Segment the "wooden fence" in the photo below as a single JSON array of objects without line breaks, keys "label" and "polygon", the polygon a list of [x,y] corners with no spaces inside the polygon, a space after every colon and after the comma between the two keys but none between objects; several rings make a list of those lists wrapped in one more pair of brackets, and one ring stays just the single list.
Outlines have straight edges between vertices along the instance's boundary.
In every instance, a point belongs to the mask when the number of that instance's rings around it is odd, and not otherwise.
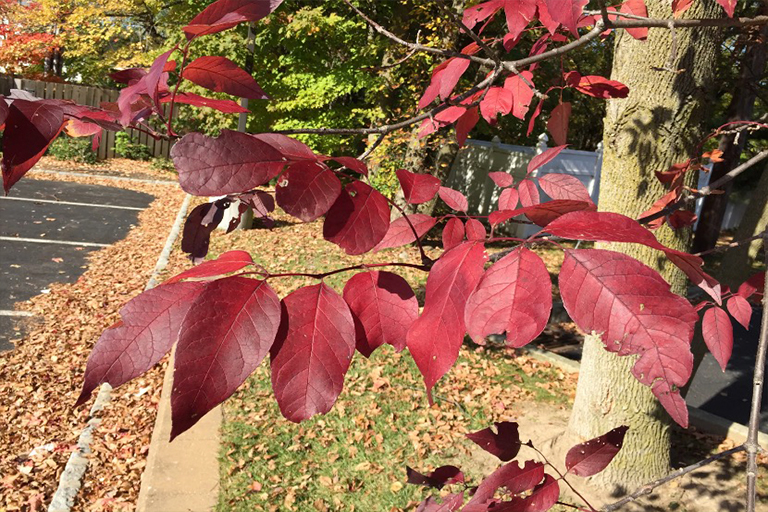
[{"label": "wooden fence", "polygon": [[[97,107],[103,102],[116,102],[120,91],[116,89],[32,80],[4,76],[0,76],[0,94],[9,95],[12,89],[21,89],[43,99],[55,99],[72,100],[79,104]],[[152,157],[169,157],[171,145],[170,141],[162,140],[158,141],[144,133],[129,129],[125,131],[130,135],[133,142],[143,144],[147,146]],[[101,139],[97,154],[99,159],[115,158],[115,133],[104,130]]]}]

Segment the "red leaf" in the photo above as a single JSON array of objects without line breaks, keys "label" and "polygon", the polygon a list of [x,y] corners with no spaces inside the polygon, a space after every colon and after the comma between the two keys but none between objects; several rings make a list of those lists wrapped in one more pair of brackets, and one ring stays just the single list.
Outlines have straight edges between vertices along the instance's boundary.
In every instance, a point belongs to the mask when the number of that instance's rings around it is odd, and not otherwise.
[{"label": "red leaf", "polygon": [[[529,109],[534,95],[534,91],[528,84],[533,82],[533,74],[529,71],[523,71],[518,75],[512,75],[505,80],[504,88],[512,92],[513,102],[512,114],[519,119],[524,119]],[[527,84],[523,78],[527,80]]]},{"label": "red leaf", "polygon": [[442,232],[442,239],[444,250],[447,251],[460,244],[464,240],[465,234],[465,228],[463,222],[459,219],[455,217],[451,217],[447,222]]},{"label": "red leaf", "polygon": [[[167,76],[166,67],[170,56],[176,49],[176,45],[174,47],[156,58],[146,75],[142,80],[145,84],[145,93],[152,99],[153,103],[158,110],[160,109],[160,92],[166,88]],[[119,97],[118,104],[120,99]]]},{"label": "red leaf", "polygon": [[[217,99],[207,98],[193,93],[183,92],[178,92],[174,98],[175,103],[181,103],[199,107],[205,107],[212,108],[221,112],[228,113],[246,113],[250,111],[239,104],[231,100],[225,99]],[[163,103],[170,102],[172,95],[166,95],[159,100]]]},{"label": "red leaf", "polygon": [[396,174],[404,193],[404,200],[410,204],[420,204],[431,200],[437,193],[440,188],[441,183],[439,179],[428,174],[419,174],[413,173],[404,169],[398,169]]},{"label": "red leaf", "polygon": [[208,196],[216,196],[244,192],[264,184],[276,177],[285,166],[297,161],[308,160],[315,161],[316,157],[308,147],[299,142],[284,136],[275,134],[266,134],[252,135],[223,129],[219,137],[214,138],[195,132],[186,135],[171,149],[171,155],[179,175],[179,181],[183,190],[193,195]]},{"label": "red leaf", "polygon": [[571,200],[582,201],[591,203],[592,201],[589,192],[579,179],[573,176],[564,174],[550,173],[539,178],[539,184],[543,191],[549,195],[552,199]]},{"label": "red leaf", "polygon": [[718,307],[712,307],[705,310],[702,320],[702,336],[708,348],[724,372],[727,364],[731,356],[733,347],[733,326],[730,318],[726,312]]},{"label": "red leaf", "polygon": [[717,0],[717,3],[721,5],[725,11],[728,17],[733,18],[737,0]]},{"label": "red leaf", "polygon": [[451,367],[457,358],[466,329],[464,323],[463,312],[467,299],[481,277],[486,256],[483,245],[476,242],[464,242],[443,254],[432,267],[427,280],[425,304],[421,317],[411,326],[407,336],[407,345],[424,379],[430,401],[432,387]]},{"label": "red leaf", "polygon": [[539,101],[534,111],[529,120],[528,127],[526,133],[527,137],[531,134],[535,125],[535,120],[538,118],[542,111],[544,102],[543,101]]},{"label": "red leaf", "polygon": [[198,58],[184,68],[182,72],[182,78],[189,80],[196,84],[213,91],[226,93],[237,97],[253,99],[269,99],[253,77],[230,60],[224,57],[214,56],[204,56]]},{"label": "red leaf", "polygon": [[674,229],[680,229],[686,227],[691,226],[696,223],[697,217],[695,213],[687,210],[676,210],[667,219],[670,226]]},{"label": "red leaf", "polygon": [[505,0],[490,0],[465,9],[463,13],[462,22],[471,29],[478,23],[484,21],[495,14],[503,7]]},{"label": "red leaf", "polygon": [[488,335],[506,332],[507,345],[513,347],[521,347],[529,343],[542,332],[548,321],[552,307],[552,289],[548,271],[539,256],[524,247],[518,247],[498,261],[487,270],[468,300],[464,314],[468,333],[476,343],[482,344]]},{"label": "red leaf", "polygon": [[515,189],[510,188],[502,191],[499,198],[498,203],[499,209],[504,210],[514,210],[517,206],[519,199],[519,192]]},{"label": "red leaf", "polygon": [[104,331],[92,350],[87,363],[82,391],[75,405],[78,406],[87,401],[93,390],[106,381],[113,387],[117,387],[137,377],[152,368],[170,349],[177,338],[182,321],[195,298],[204,287],[206,283],[190,282],[165,285],[148,290],[133,298],[120,309],[122,322]]},{"label": "red leaf", "polygon": [[229,273],[238,271],[253,264],[253,260],[248,252],[240,250],[232,250],[224,253],[215,260],[206,261],[183,272],[167,280],[163,284],[164,286],[184,279],[193,278],[208,278],[222,276]]},{"label": "red leaf", "polygon": [[567,141],[569,123],[569,119],[571,114],[571,103],[567,102],[558,104],[552,111],[549,119],[547,123],[547,129],[552,136],[556,144],[561,145],[565,145]]},{"label": "red leaf", "polygon": [[571,32],[574,37],[578,37],[577,24],[583,13],[583,9],[589,0],[544,0],[549,14],[554,21],[562,25]]},{"label": "red leaf", "polygon": [[503,486],[507,488],[510,494],[517,494],[534,488],[545,477],[544,468],[542,463],[530,460],[525,462],[524,467],[520,467],[517,461],[510,462],[496,469],[492,474],[485,478],[477,488],[472,498],[461,512],[488,512],[488,503],[493,497],[496,491]]},{"label": "red leaf", "polygon": [[505,0],[504,4],[507,26],[511,37],[516,38],[520,36],[530,22],[535,18],[536,12],[536,4],[535,0]]},{"label": "red leaf", "polygon": [[146,69],[142,68],[130,68],[114,72],[108,75],[111,79],[118,83],[130,84],[132,82],[136,82],[145,76],[147,73]]},{"label": "red leaf", "polygon": [[599,331],[608,350],[623,355],[635,354],[640,356],[631,371],[641,383],[649,386],[675,421],[685,428],[688,422],[688,411],[678,391],[689,379],[693,365],[693,357],[689,349],[697,316],[692,306],[685,300],[669,291],[669,286],[657,272],[624,254],[601,250],[567,250],[559,278],[561,294],[565,308],[579,327],[586,332]]},{"label": "red leaf", "polygon": [[430,84],[420,100],[418,106],[419,109],[423,109],[435,100],[438,96],[443,100],[447,99],[451,94],[461,77],[468,68],[470,63],[469,59],[461,58],[451,58],[434,68]]},{"label": "red leaf", "polygon": [[398,352],[405,348],[407,331],[418,317],[419,311],[418,302],[409,284],[400,276],[389,272],[370,271],[357,274],[346,283],[343,293],[343,297],[349,307],[356,322],[356,347],[367,359],[376,348],[384,344],[390,344]]},{"label": "red leaf", "polygon": [[514,180],[512,176],[505,172],[490,172],[488,175],[494,183],[498,186],[503,188],[512,186],[514,184]]},{"label": "red leaf", "polygon": [[702,269],[703,261],[700,257],[665,248],[664,251],[668,259],[685,273],[691,281],[712,297],[718,305],[722,304],[722,287],[720,283]]},{"label": "red leaf", "polygon": [[342,156],[337,157],[329,157],[325,160],[332,160],[357,173],[368,177],[368,168],[366,164],[362,161],[354,157]]},{"label": "red leaf", "polygon": [[218,0],[207,7],[188,23],[183,29],[188,40],[204,35],[214,34],[231,28],[242,22],[248,21],[255,22],[265,17],[272,12],[281,4],[283,0]]},{"label": "red leaf", "polygon": [[187,218],[183,227],[181,247],[183,252],[189,254],[191,260],[196,264],[201,263],[207,254],[209,249],[210,235],[223,219],[224,209],[220,208],[217,203],[203,203],[194,208]]},{"label": "red leaf", "polygon": [[538,189],[533,181],[525,179],[519,183],[518,188],[520,202],[524,207],[528,207],[540,204],[540,197]]},{"label": "red leaf", "polygon": [[454,494],[449,494],[444,497],[441,502],[431,496],[420,503],[415,512],[455,512],[463,503],[463,493],[452,493]]},{"label": "red leaf", "polygon": [[418,136],[420,138],[435,132],[442,127],[447,126],[455,122],[461,118],[467,113],[468,109],[462,106],[450,106],[436,114],[431,118],[426,119],[422,122]]},{"label": "red leaf", "polygon": [[748,301],[739,295],[733,295],[727,302],[726,306],[728,311],[744,328],[748,330],[752,314],[752,308]]},{"label": "red leaf", "polygon": [[503,421],[494,424],[496,431],[492,430],[490,427],[473,433],[465,434],[469,439],[478,445],[487,452],[506,462],[512,460],[516,456],[520,449],[521,445],[518,429],[518,424],[514,422]]},{"label": "red leaf", "polygon": [[459,146],[463,146],[465,144],[470,131],[475,127],[480,118],[478,107],[475,106],[468,109],[466,111],[458,120],[455,127],[457,140]]},{"label": "red leaf", "polygon": [[689,9],[693,2],[693,0],[672,0],[672,9],[674,17],[678,17],[684,12]]},{"label": "red leaf", "polygon": [[466,235],[468,240],[473,241],[480,241],[485,239],[487,233],[484,226],[479,220],[470,218],[466,222]]},{"label": "red leaf", "polygon": [[628,87],[620,82],[607,79],[601,76],[592,75],[588,76],[582,76],[579,81],[575,86],[575,89],[587,95],[603,99],[622,98],[626,98],[629,93]]},{"label": "red leaf", "polygon": [[275,197],[277,203],[285,212],[306,222],[310,222],[327,213],[340,195],[341,191],[341,183],[333,171],[324,164],[311,161],[305,161],[293,164],[280,177],[277,183]]},{"label": "red leaf", "polygon": [[324,283],[300,288],[287,296],[283,301],[282,320],[275,344],[271,351],[272,386],[282,414],[289,420],[297,423],[310,418],[316,414],[325,414],[330,410],[342,390],[345,376],[355,349],[355,326],[348,306],[338,294]]},{"label": "red leaf", "polygon": [[[555,34],[560,25],[560,23],[552,19],[548,9],[546,0],[536,0],[537,10],[537,16],[544,27],[548,30],[549,34],[545,34],[545,36],[549,36],[551,34]],[[543,37],[538,40],[540,41],[545,38]],[[546,49],[545,45],[544,49]]]},{"label": "red leaf", "polygon": [[[647,9],[644,0],[628,0],[620,6],[619,12],[636,16],[644,17],[648,17]],[[625,29],[632,37],[639,40],[643,40],[647,39],[648,33],[648,27],[643,27],[641,28],[631,28]]]},{"label": "red leaf", "polygon": [[179,336],[179,341],[175,355],[173,391],[171,397],[172,421],[171,440],[191,427],[209,411],[229,397],[259,365],[274,343],[281,319],[281,310],[279,298],[266,282],[238,276],[233,276],[209,283],[191,306],[195,313],[185,318]]},{"label": "red leaf", "polygon": [[323,238],[343,248],[347,254],[352,255],[362,254],[369,251],[382,241],[388,231],[390,223],[390,212],[388,200],[380,193],[362,182],[356,181],[346,186],[327,214],[323,227]]},{"label": "red leaf", "polygon": [[550,148],[532,158],[529,163],[527,169],[528,174],[552,161],[559,153],[567,147],[567,145],[564,145]]},{"label": "red leaf", "polygon": [[479,106],[481,115],[488,123],[492,125],[496,124],[496,119],[499,114],[506,115],[512,111],[513,103],[513,96],[511,91],[502,87],[491,87],[485,95]]},{"label": "red leaf", "polygon": [[533,222],[538,225],[543,227],[559,217],[571,212],[589,210],[595,210],[596,206],[590,202],[567,200],[554,200],[536,205],[521,208],[514,210],[501,210],[493,212],[489,215],[489,222],[495,226],[517,216],[524,214]]},{"label": "red leaf", "polygon": [[423,214],[412,214],[405,217],[399,217],[391,222],[386,235],[373,250],[378,251],[389,248],[399,247],[414,242],[417,236],[414,233],[414,228],[419,238],[425,235],[437,222],[433,217]]},{"label": "red leaf", "polygon": [[738,287],[738,295],[748,299],[757,292],[757,298],[762,298],[765,285],[765,271],[753,275]]},{"label": "red leaf", "polygon": [[6,127],[3,138],[2,172],[4,189],[7,194],[11,187],[32,168],[43,155],[50,144],[57,137],[64,125],[64,111],[60,106],[44,101],[30,101],[15,99],[9,108],[5,123]]},{"label": "red leaf", "polygon": [[460,469],[451,465],[439,467],[427,475],[421,473],[406,466],[407,479],[407,483],[417,485],[421,485],[441,489],[446,485],[457,483],[461,483],[465,481],[464,476]]},{"label": "red leaf", "polygon": [[466,197],[460,192],[450,188],[441,186],[438,190],[439,197],[452,209],[457,211],[466,212],[468,208],[468,202]]},{"label": "red leaf", "polygon": [[603,435],[572,447],[567,453],[565,462],[567,471],[575,475],[585,477],[594,475],[605,469],[622,448],[625,435],[628,430],[628,426],[620,426]]},{"label": "red leaf", "polygon": [[558,481],[548,474],[544,476],[544,481],[536,486],[529,496],[522,498],[516,496],[509,502],[495,508],[496,512],[544,512],[550,509],[557,503],[560,493]]}]

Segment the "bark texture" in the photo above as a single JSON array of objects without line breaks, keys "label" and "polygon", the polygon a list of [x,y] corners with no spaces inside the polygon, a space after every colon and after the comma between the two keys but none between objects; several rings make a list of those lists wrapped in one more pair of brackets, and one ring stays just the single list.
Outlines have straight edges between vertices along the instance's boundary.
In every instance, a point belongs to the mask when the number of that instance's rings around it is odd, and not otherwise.
[{"label": "bark texture", "polygon": [[[600,210],[616,212],[635,218],[667,191],[654,176],[654,171],[666,170],[670,165],[687,159],[702,134],[701,127],[709,112],[707,92],[714,75],[714,64],[719,41],[715,30],[672,31],[664,29],[651,29],[646,42],[636,41],[624,32],[617,33],[611,78],[627,85],[630,90],[629,98],[609,102],[604,127],[604,159],[599,204]],[[621,452],[607,469],[594,478],[593,483],[607,491],[621,493],[667,473],[669,469],[669,419],[648,387],[641,385],[630,373],[635,357],[619,357],[604,350],[599,336],[591,335],[586,338],[576,397],[569,426],[571,433],[582,439],[595,437],[621,425],[628,425],[630,429]],[[657,251],[632,244],[605,244],[601,247],[623,252],[660,271],[676,293],[685,293],[685,276],[663,260]],[[674,232],[665,227],[656,232],[661,243],[683,251],[690,246],[690,232]],[[696,1],[684,16],[694,18],[719,16],[718,6],[712,1]],[[670,8],[666,1],[650,0],[646,2],[650,17],[671,17]]]}]

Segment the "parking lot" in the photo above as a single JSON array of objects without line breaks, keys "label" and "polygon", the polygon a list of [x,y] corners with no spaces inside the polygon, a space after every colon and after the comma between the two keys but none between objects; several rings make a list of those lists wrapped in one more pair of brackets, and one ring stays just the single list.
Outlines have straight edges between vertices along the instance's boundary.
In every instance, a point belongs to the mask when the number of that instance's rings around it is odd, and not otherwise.
[{"label": "parking lot", "polygon": [[148,194],[114,187],[47,180],[25,179],[16,184],[7,197],[0,198],[0,351],[13,348],[10,340],[20,337],[30,313],[15,309],[14,304],[45,292],[52,282],[74,282],[86,269],[88,254],[122,239],[136,222],[140,211],[147,207],[155,197]]}]

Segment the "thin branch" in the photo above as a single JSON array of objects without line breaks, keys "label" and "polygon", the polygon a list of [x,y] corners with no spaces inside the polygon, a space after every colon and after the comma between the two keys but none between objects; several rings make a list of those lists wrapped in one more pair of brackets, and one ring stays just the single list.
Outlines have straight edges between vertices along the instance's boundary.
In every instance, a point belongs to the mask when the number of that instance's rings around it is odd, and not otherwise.
[{"label": "thin branch", "polygon": [[379,145],[383,142],[387,135],[387,133],[381,133],[377,138],[362,154],[357,157],[358,160],[364,160],[368,158]]},{"label": "thin branch", "polygon": [[[754,370],[752,399],[747,439],[745,445],[747,452],[747,512],[754,512],[756,504],[757,460],[757,453],[760,448],[758,438],[766,359],[766,353],[768,349],[768,280],[764,287],[762,322]],[[766,263],[768,263],[768,230],[763,235],[763,243]]]},{"label": "thin branch", "polygon": [[585,497],[581,494],[566,480],[565,476],[557,467],[552,464],[542,452],[533,445],[532,441],[528,441],[527,443],[523,443],[524,445],[532,449],[540,455],[547,465],[549,465],[558,475],[560,480],[564,482],[571,490],[588,508],[589,512],[597,512],[597,509],[594,508]]},{"label": "thin branch", "polygon": [[722,452],[721,452],[671,473],[664,477],[646,484],[636,491],[620,500],[603,507],[599,512],[611,512],[619,509],[625,505],[643,496],[651,493],[655,488],[718,460],[742,451],[746,449],[745,445],[741,445]]},{"label": "thin branch", "polygon": [[[307,277],[317,279],[324,279],[330,276],[341,273],[356,270],[366,270],[370,268],[374,268],[394,266],[412,268],[426,272],[430,269],[423,265],[397,262],[387,263],[362,264],[345,267],[322,273],[269,273],[263,279],[286,277]],[[238,275],[246,275],[252,272],[246,272]],[[263,272],[256,272],[260,275],[264,275]]]}]

